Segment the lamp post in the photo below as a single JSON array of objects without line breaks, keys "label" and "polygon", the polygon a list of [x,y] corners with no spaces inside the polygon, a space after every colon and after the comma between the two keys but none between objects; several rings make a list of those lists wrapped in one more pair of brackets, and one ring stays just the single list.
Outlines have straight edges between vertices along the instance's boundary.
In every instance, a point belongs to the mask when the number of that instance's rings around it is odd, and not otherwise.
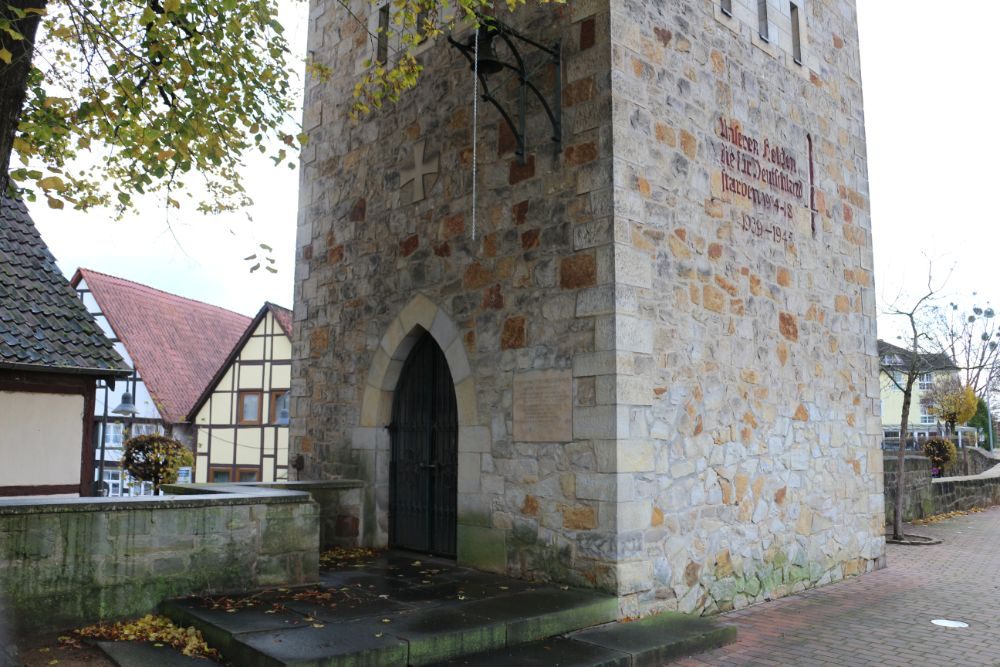
[{"label": "lamp post", "polygon": [[[123,416],[130,421],[139,411],[134,404],[132,392],[125,391],[122,396],[121,403],[111,411],[114,414]],[[130,423],[127,420],[123,434],[123,443],[128,437],[131,431],[128,427]],[[104,452],[104,444],[102,439],[102,458],[100,466],[102,480],[103,482]],[[106,403],[105,410],[107,410]]]},{"label": "lamp post", "polygon": [[104,469],[106,446],[106,433],[108,422],[108,401],[109,387],[106,380],[102,380],[101,383],[104,391],[103,404],[103,414],[101,422],[101,436],[100,447],[99,470],[94,492],[98,496],[104,496],[108,495],[107,490],[104,485]]}]

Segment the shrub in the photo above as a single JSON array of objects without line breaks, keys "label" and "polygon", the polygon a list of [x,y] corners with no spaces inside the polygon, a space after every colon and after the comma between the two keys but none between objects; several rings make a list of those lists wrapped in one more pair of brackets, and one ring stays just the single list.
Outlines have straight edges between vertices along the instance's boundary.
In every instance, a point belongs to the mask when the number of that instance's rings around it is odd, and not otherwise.
[{"label": "shrub", "polygon": [[152,434],[133,437],[125,441],[122,465],[134,478],[153,483],[154,492],[158,493],[161,485],[176,482],[180,467],[193,465],[193,454],[181,443],[163,435]]},{"label": "shrub", "polygon": [[933,467],[943,471],[944,467],[957,459],[957,450],[954,444],[950,440],[940,437],[932,437],[923,442],[923,452],[931,461]]}]

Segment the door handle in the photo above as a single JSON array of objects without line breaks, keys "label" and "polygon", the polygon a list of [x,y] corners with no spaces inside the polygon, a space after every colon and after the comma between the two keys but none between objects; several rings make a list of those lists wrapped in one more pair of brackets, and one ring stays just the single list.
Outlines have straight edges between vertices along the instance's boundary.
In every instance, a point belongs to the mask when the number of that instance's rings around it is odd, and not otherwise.
[{"label": "door handle", "polygon": [[419,467],[425,469],[437,469],[438,465],[435,463],[431,464],[419,464]]}]

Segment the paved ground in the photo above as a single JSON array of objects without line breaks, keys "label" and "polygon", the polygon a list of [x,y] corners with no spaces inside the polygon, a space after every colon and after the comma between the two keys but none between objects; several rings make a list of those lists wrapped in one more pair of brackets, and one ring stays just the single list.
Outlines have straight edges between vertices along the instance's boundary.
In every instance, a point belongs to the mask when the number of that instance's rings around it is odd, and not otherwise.
[{"label": "paved ground", "polygon": [[[721,620],[739,626],[737,643],[675,664],[687,667],[710,665],[743,665],[901,666],[1000,665],[1000,507],[983,512],[957,517],[934,525],[908,527],[908,532],[942,538],[945,543],[934,546],[888,546],[888,568],[871,574],[723,616]],[[930,624],[932,619],[962,620],[971,626],[967,629],[947,629]]]}]

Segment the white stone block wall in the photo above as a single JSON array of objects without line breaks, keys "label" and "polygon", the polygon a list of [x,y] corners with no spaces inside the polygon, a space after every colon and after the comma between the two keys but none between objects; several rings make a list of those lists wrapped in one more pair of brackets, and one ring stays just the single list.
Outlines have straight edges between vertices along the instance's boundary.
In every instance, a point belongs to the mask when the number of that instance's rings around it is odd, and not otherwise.
[{"label": "white stone block wall", "polygon": [[[707,3],[693,0],[655,5],[612,1],[612,50],[614,115],[615,253],[627,267],[617,287],[629,293],[616,312],[625,329],[654,337],[651,349],[618,345],[617,415],[627,422],[617,461],[630,451],[653,451],[652,458],[619,483],[619,592],[625,613],[664,609],[699,612],[730,609],[879,567],[884,554],[881,457],[878,446],[874,300],[865,144],[854,3],[809,3],[807,17],[811,46],[801,67],[783,53],[783,37],[764,45],[756,38],[756,7],[736,1],[732,20]],[[797,164],[787,174],[806,185],[801,197],[785,196],[786,211],[767,209],[724,188],[724,179],[740,173],[722,164],[722,150],[733,145],[720,137],[720,118],[756,139],[785,148]],[[743,228],[744,214],[773,229],[768,239]],[[788,24],[789,16],[771,1],[771,23]],[[794,240],[775,243],[773,227]],[[809,134],[812,139],[813,177],[809,177]],[[783,195],[757,181],[761,193]],[[757,147],[758,164],[768,164]],[[645,285],[634,275],[652,276]]]}]

